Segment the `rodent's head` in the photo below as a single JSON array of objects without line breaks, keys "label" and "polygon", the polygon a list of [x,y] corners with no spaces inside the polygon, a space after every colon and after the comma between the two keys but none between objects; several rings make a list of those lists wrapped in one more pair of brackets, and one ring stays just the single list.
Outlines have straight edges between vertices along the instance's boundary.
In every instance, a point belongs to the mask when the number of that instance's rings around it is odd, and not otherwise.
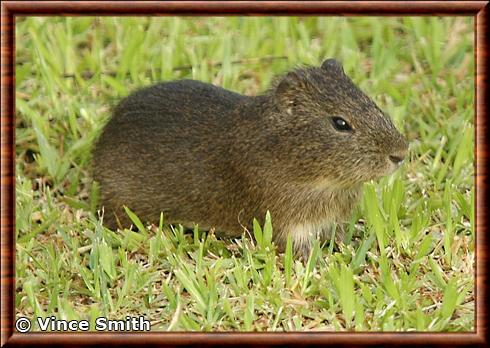
[{"label": "rodent's head", "polygon": [[288,154],[282,158],[292,166],[287,165],[287,170],[292,170],[293,165],[303,167],[304,172],[296,172],[305,180],[338,187],[347,187],[389,174],[399,167],[407,153],[408,143],[395,127],[387,115],[367,96],[358,88],[344,72],[340,63],[333,59],[328,59],[319,67],[310,67],[290,72],[280,80],[272,93],[275,101],[276,111],[282,125],[286,125],[286,132],[277,130],[282,133],[280,143],[287,143]]}]

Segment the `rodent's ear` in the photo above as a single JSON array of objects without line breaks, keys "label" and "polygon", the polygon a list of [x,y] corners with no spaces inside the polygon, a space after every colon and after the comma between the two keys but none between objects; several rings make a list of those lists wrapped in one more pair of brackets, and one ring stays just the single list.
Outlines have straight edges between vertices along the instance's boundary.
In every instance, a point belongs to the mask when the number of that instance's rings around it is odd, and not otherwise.
[{"label": "rodent's ear", "polygon": [[276,99],[280,107],[283,108],[290,114],[292,113],[292,109],[296,104],[296,100],[298,95],[297,91],[303,87],[304,87],[304,82],[300,75],[296,72],[292,71],[282,78],[276,88],[275,93]]},{"label": "rodent's ear", "polygon": [[336,72],[341,74],[345,74],[343,68],[342,64],[336,60],[332,58],[326,60],[322,63],[321,68],[327,71],[331,71]]}]

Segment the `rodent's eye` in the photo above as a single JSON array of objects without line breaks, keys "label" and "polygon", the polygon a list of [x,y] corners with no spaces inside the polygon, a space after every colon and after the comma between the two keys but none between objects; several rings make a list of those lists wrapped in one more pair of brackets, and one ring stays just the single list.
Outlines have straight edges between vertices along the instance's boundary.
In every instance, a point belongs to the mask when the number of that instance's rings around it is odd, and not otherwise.
[{"label": "rodent's eye", "polygon": [[336,130],[341,131],[347,132],[348,131],[352,131],[352,128],[347,121],[340,117],[332,117],[332,122]]}]

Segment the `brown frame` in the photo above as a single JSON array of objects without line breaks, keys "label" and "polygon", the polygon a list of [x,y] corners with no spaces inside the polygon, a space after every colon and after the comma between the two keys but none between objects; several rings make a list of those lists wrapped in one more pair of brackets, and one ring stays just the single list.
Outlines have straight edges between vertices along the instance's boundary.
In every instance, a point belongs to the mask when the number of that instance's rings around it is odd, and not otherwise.
[{"label": "brown frame", "polygon": [[[490,342],[488,327],[488,308],[485,300],[489,294],[487,282],[489,247],[486,227],[488,222],[486,211],[488,176],[487,170],[489,153],[487,136],[488,60],[488,1],[316,1],[312,2],[292,1],[234,1],[226,2],[214,1],[124,2],[56,1],[36,2],[4,1],[1,5],[1,208],[1,346],[52,345],[72,346],[87,345],[176,345],[187,344],[225,345],[248,344],[271,345],[285,344],[292,345],[317,345],[321,344],[346,345],[421,345],[454,346],[458,345],[488,346]],[[475,135],[476,181],[476,280],[476,331],[465,333],[351,333],[341,332],[239,333],[160,332],[144,333],[20,333],[14,332],[15,258],[14,224],[15,204],[15,138],[14,103],[15,17],[31,15],[60,15],[64,16],[91,15],[240,15],[409,15],[462,15],[475,17],[475,84],[476,100],[475,104],[476,120]]]}]

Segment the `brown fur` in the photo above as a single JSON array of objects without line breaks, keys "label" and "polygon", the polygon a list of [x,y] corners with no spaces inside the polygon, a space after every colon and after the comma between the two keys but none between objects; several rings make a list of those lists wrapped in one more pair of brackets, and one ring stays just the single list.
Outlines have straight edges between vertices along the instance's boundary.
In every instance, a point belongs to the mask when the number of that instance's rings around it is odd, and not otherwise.
[{"label": "brown fur", "polygon": [[[123,226],[130,223],[121,206],[126,205],[145,221],[157,222],[162,211],[167,222],[191,227],[196,223],[203,229],[214,228],[229,236],[240,236],[243,231],[242,225],[251,228],[252,218],[263,219],[267,210],[271,212],[274,229],[274,240],[282,250],[288,233],[292,233],[295,252],[307,256],[313,237],[328,238],[332,222],[346,222],[359,197],[363,182],[388,174],[397,167],[388,156],[404,157],[408,144],[388,118],[344,73],[339,63],[330,58],[320,67],[311,67],[295,70],[282,77],[267,94],[254,97],[240,95],[209,84],[188,80],[161,83],[135,92],[120,103],[102,133],[94,151],[94,177],[100,184],[105,223],[115,229],[118,219]],[[331,122],[334,116],[342,117],[353,129],[349,132],[338,131]]]}]

